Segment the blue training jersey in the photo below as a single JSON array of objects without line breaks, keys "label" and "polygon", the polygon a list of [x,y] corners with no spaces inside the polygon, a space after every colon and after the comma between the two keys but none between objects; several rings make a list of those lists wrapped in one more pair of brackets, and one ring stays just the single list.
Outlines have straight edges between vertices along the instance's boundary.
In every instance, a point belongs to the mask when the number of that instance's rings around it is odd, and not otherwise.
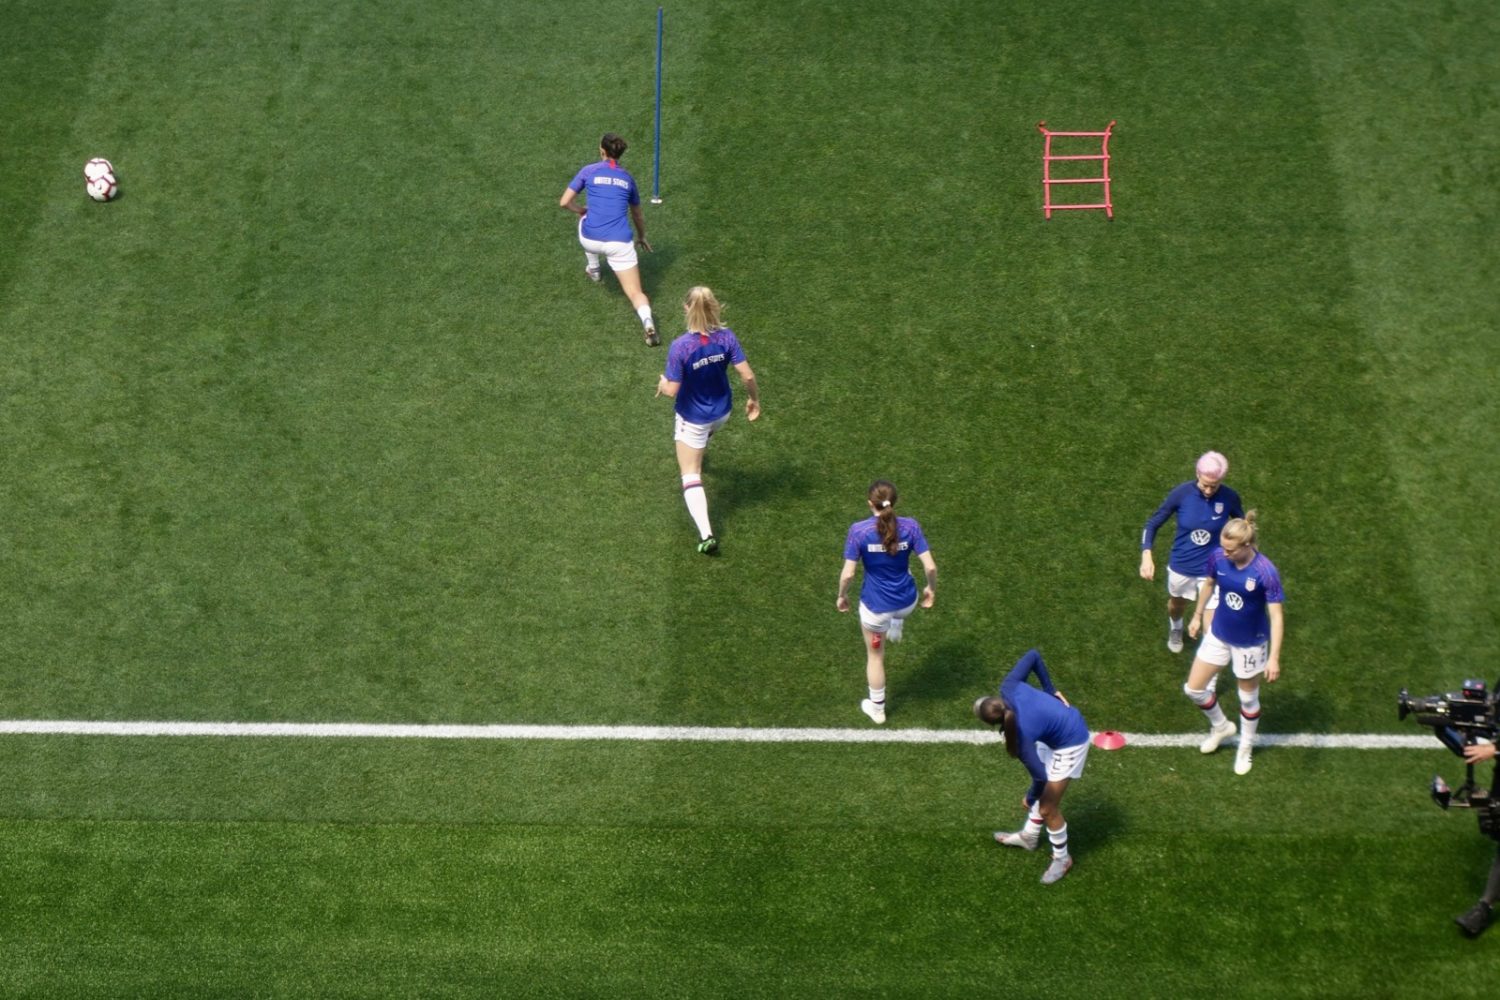
[{"label": "blue training jersey", "polygon": [[1218,588],[1219,602],[1210,627],[1213,634],[1228,646],[1253,647],[1266,642],[1269,637],[1269,620],[1267,604],[1283,604],[1283,592],[1279,572],[1269,559],[1258,552],[1244,569],[1237,568],[1221,547],[1216,547],[1209,556],[1208,571]]},{"label": "blue training jersey", "polygon": [[[1038,742],[1054,750],[1088,743],[1089,731],[1080,711],[1055,697],[1056,691],[1039,651],[1035,647],[1023,655],[1000,685],[999,694],[1015,712],[1020,745],[1015,749],[1034,780],[1027,798],[1032,802],[1038,801],[1046,782],[1046,772],[1036,748]],[[1027,682],[1034,671],[1041,685],[1040,690]]]},{"label": "blue training jersey", "polygon": [[876,516],[852,524],[848,532],[844,549],[845,560],[862,560],[864,572],[859,601],[874,613],[886,613],[907,608],[917,600],[918,592],[910,570],[910,558],[913,553],[920,554],[929,551],[929,545],[918,522],[913,518],[897,517],[898,552],[893,556],[887,552],[881,539]]},{"label": "blue training jersey", "polygon": [[586,213],[582,220],[580,231],[584,237],[603,242],[633,242],[634,236],[628,216],[629,206],[640,204],[639,192],[633,177],[613,161],[599,161],[583,167],[568,185],[573,191],[584,193],[586,198]]},{"label": "blue training jersey", "polygon": [[1186,576],[1199,578],[1207,576],[1208,555],[1218,543],[1221,529],[1228,519],[1243,517],[1242,501],[1236,491],[1221,484],[1212,498],[1204,498],[1195,480],[1180,484],[1171,491],[1161,505],[1146,523],[1142,536],[1141,549],[1152,548],[1158,529],[1175,514],[1176,530],[1168,563],[1168,568]]},{"label": "blue training jersey", "polygon": [[665,364],[665,379],[681,384],[675,402],[675,411],[686,421],[697,424],[709,424],[728,414],[732,408],[732,396],[728,375],[729,366],[746,362],[744,352],[733,332],[727,328],[720,328],[707,335],[690,332],[677,337],[669,347]]}]

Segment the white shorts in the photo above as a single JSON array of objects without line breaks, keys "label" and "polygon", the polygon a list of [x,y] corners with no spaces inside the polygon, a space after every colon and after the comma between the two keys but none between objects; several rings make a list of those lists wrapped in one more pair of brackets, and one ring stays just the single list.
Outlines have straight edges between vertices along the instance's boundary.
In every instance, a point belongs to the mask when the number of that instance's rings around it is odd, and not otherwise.
[{"label": "white shorts", "polygon": [[916,600],[911,605],[895,611],[878,613],[870,610],[862,601],[858,607],[861,625],[869,632],[881,635],[887,634],[895,620],[904,620],[911,615],[917,606]]},{"label": "white shorts", "polygon": [[[1176,572],[1168,567],[1167,586],[1169,596],[1189,600],[1196,600],[1201,586],[1209,577],[1189,577]],[[1211,610],[1217,607],[1218,601],[1217,588],[1211,592],[1206,609]]]},{"label": "white shorts", "polygon": [[1265,670],[1270,644],[1264,643],[1250,647],[1230,646],[1210,632],[1202,640],[1196,654],[1197,658],[1217,667],[1232,665],[1234,674],[1238,679],[1250,679],[1256,677]]},{"label": "white shorts", "polygon": [[728,414],[709,424],[699,424],[688,422],[679,414],[674,414],[675,422],[673,440],[682,442],[698,450],[705,449],[712,434],[726,424],[732,414]]},{"label": "white shorts", "polygon": [[595,240],[583,236],[582,232],[583,218],[579,220],[579,242],[586,254],[598,255],[605,257],[613,271],[618,272],[638,267],[638,259],[633,242],[607,242]]},{"label": "white shorts", "polygon": [[1046,769],[1048,781],[1056,781],[1064,779],[1077,779],[1082,775],[1090,744],[1086,741],[1081,744],[1055,750],[1040,741],[1036,743],[1037,754]]}]

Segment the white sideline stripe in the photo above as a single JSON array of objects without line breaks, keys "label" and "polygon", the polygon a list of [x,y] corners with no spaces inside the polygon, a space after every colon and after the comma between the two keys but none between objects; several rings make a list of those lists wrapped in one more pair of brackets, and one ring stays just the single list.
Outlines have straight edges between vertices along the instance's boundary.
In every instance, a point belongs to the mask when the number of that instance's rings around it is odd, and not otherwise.
[{"label": "white sideline stripe", "polygon": [[[437,739],[460,740],[792,743],[990,744],[1002,742],[999,733],[987,730],[772,728],[631,726],[490,725],[251,722],[25,720],[0,720],[0,735],[61,735],[135,737],[233,737],[343,739]],[[1343,734],[1267,734],[1257,738],[1257,745],[1341,749],[1431,749],[1435,741],[1431,735]],[[1125,734],[1127,746],[1146,748],[1196,747],[1207,734],[1199,732],[1184,734]]]}]

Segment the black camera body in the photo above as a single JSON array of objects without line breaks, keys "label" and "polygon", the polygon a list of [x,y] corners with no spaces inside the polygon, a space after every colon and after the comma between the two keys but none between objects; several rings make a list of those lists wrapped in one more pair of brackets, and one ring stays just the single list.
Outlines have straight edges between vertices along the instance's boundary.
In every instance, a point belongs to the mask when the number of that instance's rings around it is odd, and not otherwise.
[{"label": "black camera body", "polygon": [[[1404,719],[1411,715],[1421,724],[1432,728],[1436,737],[1457,756],[1464,757],[1464,746],[1473,745],[1482,738],[1494,742],[1500,739],[1500,693],[1491,693],[1483,680],[1465,680],[1461,691],[1413,699],[1405,688],[1398,695],[1398,718]],[[1468,764],[1466,782],[1457,789],[1450,788],[1440,776],[1434,776],[1431,788],[1432,799],[1442,808],[1456,807],[1475,809],[1481,834],[1500,841],[1500,767],[1496,767],[1491,786],[1487,791],[1474,782],[1473,765]]]}]

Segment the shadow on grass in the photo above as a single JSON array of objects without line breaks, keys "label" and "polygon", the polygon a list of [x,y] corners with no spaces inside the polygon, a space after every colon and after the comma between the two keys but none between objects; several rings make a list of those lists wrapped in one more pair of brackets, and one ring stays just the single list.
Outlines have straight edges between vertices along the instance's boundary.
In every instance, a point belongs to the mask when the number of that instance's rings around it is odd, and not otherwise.
[{"label": "shadow on grass", "polygon": [[1085,857],[1112,838],[1119,838],[1127,825],[1122,811],[1107,792],[1101,795],[1073,796],[1074,789],[1070,788],[1062,803],[1063,813],[1068,822],[1069,851],[1079,857]]},{"label": "shadow on grass", "polygon": [[[953,708],[951,725],[974,722],[971,712],[973,699],[992,692],[1002,674],[987,667],[978,651],[967,642],[950,640],[938,643],[920,652],[910,660],[889,656],[887,666],[901,692],[902,700],[925,703],[950,702]],[[923,631],[923,613],[920,609],[908,620],[914,634],[914,645],[920,645]]]},{"label": "shadow on grass", "polygon": [[[704,477],[710,490],[715,525],[726,525],[732,522],[737,512],[770,503],[774,503],[785,497],[802,495],[808,491],[810,478],[802,468],[794,465],[779,465],[773,468],[748,468],[726,461],[722,463],[705,464]],[[744,420],[742,413],[736,413],[736,419]]]},{"label": "shadow on grass", "polygon": [[[681,301],[675,300],[658,304],[657,299],[658,292],[678,255],[677,250],[671,246],[657,246],[649,253],[638,249],[638,255],[642,289],[651,301],[655,319],[666,342],[683,331]],[[666,331],[673,331],[669,337]]]},{"label": "shadow on grass", "polygon": [[[1266,731],[1294,733],[1302,732],[1317,733],[1332,732],[1336,722],[1333,701],[1323,692],[1302,690],[1263,683],[1260,692]],[[1391,698],[1393,718],[1395,699],[1394,693]]]}]

